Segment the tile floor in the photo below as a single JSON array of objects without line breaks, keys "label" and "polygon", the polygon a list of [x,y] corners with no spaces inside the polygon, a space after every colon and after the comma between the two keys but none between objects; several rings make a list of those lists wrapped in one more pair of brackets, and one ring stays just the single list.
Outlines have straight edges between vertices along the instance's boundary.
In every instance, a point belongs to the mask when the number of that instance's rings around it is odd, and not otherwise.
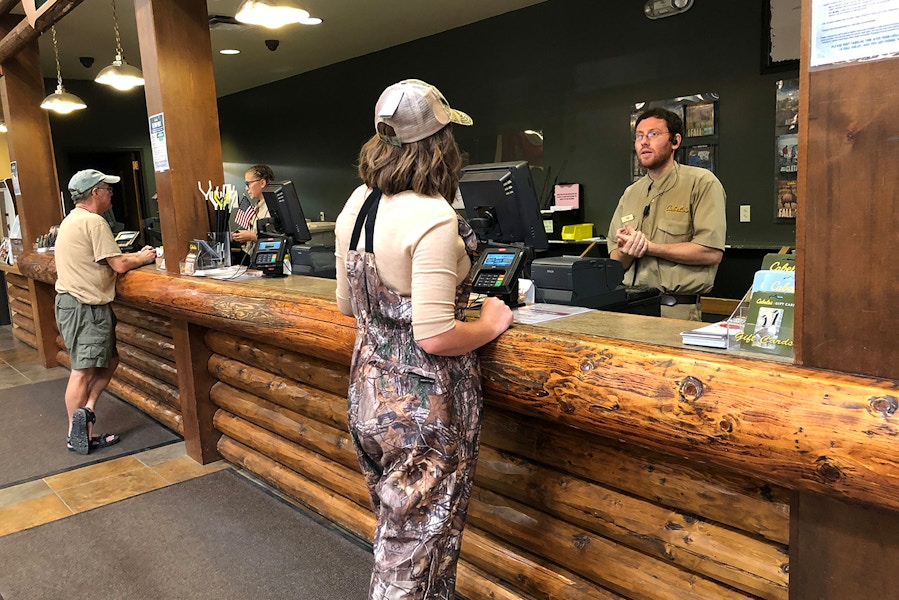
[{"label": "tile floor", "polygon": [[[187,456],[182,442],[91,465],[6,488],[0,489],[0,536],[26,529],[219,470],[232,467],[224,460],[202,466]],[[69,371],[62,367],[47,369],[39,364],[37,351],[13,338],[11,326],[0,326],[0,389],[68,376]]]}]

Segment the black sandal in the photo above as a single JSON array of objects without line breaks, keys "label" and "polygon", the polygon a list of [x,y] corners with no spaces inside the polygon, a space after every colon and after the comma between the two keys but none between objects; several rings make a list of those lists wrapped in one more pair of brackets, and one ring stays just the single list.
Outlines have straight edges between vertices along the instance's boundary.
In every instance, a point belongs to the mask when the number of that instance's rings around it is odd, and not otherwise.
[{"label": "black sandal", "polygon": [[92,436],[90,440],[90,449],[93,450],[104,448],[117,444],[121,439],[118,435],[110,433],[105,433],[99,436]]},{"label": "black sandal", "polygon": [[[98,436],[91,436],[89,443],[89,449],[94,450],[111,446],[117,444],[121,439],[118,435],[109,433]],[[72,446],[70,437],[66,437],[67,449],[74,452],[77,450]],[[106,439],[111,437],[113,439]]]},{"label": "black sandal", "polygon": [[95,420],[95,415],[90,409],[84,408],[79,408],[73,414],[71,434],[67,439],[67,445],[70,450],[82,455],[88,455],[90,448],[90,441],[88,431],[88,422],[93,423]]}]

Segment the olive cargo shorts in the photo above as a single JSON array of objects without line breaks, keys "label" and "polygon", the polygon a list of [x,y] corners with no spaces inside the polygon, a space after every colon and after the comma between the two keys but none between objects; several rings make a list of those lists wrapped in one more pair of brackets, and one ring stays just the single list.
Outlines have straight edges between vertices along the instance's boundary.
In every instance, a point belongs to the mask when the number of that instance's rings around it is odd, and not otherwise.
[{"label": "olive cargo shorts", "polygon": [[58,328],[69,353],[72,369],[85,369],[93,367],[105,368],[109,366],[117,355],[115,329],[117,320],[110,304],[100,305],[83,304],[69,293],[58,293],[55,302],[55,314]]}]

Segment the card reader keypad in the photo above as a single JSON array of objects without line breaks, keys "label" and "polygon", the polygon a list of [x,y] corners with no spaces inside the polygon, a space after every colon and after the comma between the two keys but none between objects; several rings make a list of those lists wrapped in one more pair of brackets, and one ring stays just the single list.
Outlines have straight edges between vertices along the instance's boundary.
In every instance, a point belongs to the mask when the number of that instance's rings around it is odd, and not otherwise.
[{"label": "card reader keypad", "polygon": [[266,265],[273,264],[277,263],[277,253],[257,253],[255,263],[258,265]]},{"label": "card reader keypad", "polygon": [[502,287],[506,273],[496,271],[494,272],[481,272],[478,277],[474,285],[478,287]]}]

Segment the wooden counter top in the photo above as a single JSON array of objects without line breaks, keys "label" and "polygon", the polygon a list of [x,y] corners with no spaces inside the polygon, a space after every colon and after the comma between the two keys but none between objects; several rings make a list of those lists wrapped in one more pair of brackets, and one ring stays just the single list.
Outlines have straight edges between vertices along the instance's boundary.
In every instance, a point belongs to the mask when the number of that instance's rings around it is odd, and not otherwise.
[{"label": "wooden counter top", "polygon": [[[520,412],[693,461],[714,464],[792,489],[813,491],[845,500],[899,509],[899,456],[895,453],[896,412],[899,407],[899,382],[798,366],[765,359],[683,347],[678,338],[684,322],[632,315],[596,312],[534,326],[516,325],[482,350],[482,370],[486,401]],[[229,282],[171,275],[147,266],[119,278],[119,301],[222,331],[232,331],[260,341],[273,340],[300,348],[314,346],[321,357],[348,366],[355,337],[355,321],[336,310],[331,280],[302,277]],[[30,254],[19,260],[24,275],[51,282],[52,265],[42,255]]]}]

